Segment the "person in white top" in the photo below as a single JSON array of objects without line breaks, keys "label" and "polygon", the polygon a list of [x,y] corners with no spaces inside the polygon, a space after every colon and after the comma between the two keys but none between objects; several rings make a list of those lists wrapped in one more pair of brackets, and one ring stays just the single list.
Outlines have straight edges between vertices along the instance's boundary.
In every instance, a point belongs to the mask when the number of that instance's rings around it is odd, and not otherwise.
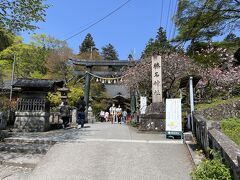
[{"label": "person in white top", "polygon": [[100,121],[103,122],[105,118],[104,115],[105,117],[105,113],[106,112],[102,111],[100,113]]},{"label": "person in white top", "polygon": [[116,108],[114,103],[109,109],[110,115],[110,119],[112,123],[115,122],[116,116]]},{"label": "person in white top", "polygon": [[109,120],[109,113],[110,112],[106,111],[104,117],[106,122],[110,121]]},{"label": "person in white top", "polygon": [[119,104],[118,108],[116,108],[117,122],[120,123],[121,123],[122,111],[122,109]]}]

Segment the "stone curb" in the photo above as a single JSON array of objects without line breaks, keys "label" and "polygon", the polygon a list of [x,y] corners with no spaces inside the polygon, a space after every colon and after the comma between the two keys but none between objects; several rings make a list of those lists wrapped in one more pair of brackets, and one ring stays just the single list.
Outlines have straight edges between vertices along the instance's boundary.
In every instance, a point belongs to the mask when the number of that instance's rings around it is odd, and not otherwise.
[{"label": "stone curb", "polygon": [[50,146],[48,145],[44,145],[46,144],[41,145],[41,147],[38,147],[39,145],[36,146],[36,143],[34,147],[32,144],[26,143],[3,143],[5,144],[0,144],[0,151],[12,152],[16,153],[20,153],[27,154],[25,153],[36,154],[46,154],[49,149],[50,149]]},{"label": "stone curb", "polygon": [[19,167],[28,168],[32,168],[32,169],[36,167],[36,164],[30,163],[19,163],[9,162],[4,160],[0,160],[0,165],[14,166]]},{"label": "stone curb", "polygon": [[6,138],[3,140],[7,143],[24,143],[39,144],[44,144],[53,145],[58,141],[50,140],[38,139],[22,138]]},{"label": "stone curb", "polygon": [[195,163],[193,152],[189,145],[189,143],[193,143],[190,141],[184,141],[184,143],[186,146],[191,157],[193,163],[195,167],[197,166],[196,161]]},{"label": "stone curb", "polygon": [[193,149],[192,151],[192,147],[191,149],[190,145],[197,145],[197,144],[191,141],[185,141],[184,139],[184,144],[186,144],[188,150],[191,157],[193,164],[194,162],[195,167],[199,165],[202,161],[202,158],[204,158],[198,155],[197,154]]}]

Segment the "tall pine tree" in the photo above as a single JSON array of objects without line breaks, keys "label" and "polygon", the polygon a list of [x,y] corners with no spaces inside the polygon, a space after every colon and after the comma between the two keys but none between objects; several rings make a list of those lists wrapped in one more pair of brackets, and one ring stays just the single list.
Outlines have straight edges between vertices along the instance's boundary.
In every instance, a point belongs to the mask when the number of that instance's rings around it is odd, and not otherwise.
[{"label": "tall pine tree", "polygon": [[156,53],[160,51],[164,51],[170,49],[172,47],[170,43],[167,39],[166,32],[163,28],[164,27],[160,27],[157,33],[156,38],[154,43],[155,51],[157,51]]},{"label": "tall pine tree", "polygon": [[160,54],[162,53],[170,50],[174,48],[173,47],[167,39],[166,32],[163,28],[164,27],[160,27],[158,31],[155,39],[151,38],[150,39],[147,44],[142,54],[142,57],[149,57],[153,55],[154,54]]},{"label": "tall pine tree", "polygon": [[152,38],[150,38],[142,54],[142,58],[149,57],[153,55],[154,49],[154,44],[155,46],[154,39]]},{"label": "tall pine tree", "polygon": [[82,43],[80,47],[80,54],[82,53],[89,52],[92,50],[90,49],[95,50],[96,50],[95,43],[94,43],[92,35],[89,33],[88,33]]},{"label": "tall pine tree", "polygon": [[78,56],[79,58],[84,59],[100,60],[101,59],[101,55],[99,54],[98,49],[97,49],[93,40],[93,38],[90,33],[88,33],[80,46],[80,52]]},{"label": "tall pine tree", "polygon": [[117,51],[115,49],[112,44],[109,43],[109,44],[102,48],[102,58],[105,60],[119,60]]}]

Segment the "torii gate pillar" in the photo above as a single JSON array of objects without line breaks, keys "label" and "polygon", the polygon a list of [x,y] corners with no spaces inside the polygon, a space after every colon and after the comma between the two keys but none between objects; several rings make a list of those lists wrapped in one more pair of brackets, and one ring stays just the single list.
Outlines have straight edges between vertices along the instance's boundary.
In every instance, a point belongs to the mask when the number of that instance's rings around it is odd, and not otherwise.
[{"label": "torii gate pillar", "polygon": [[84,99],[86,103],[86,111],[85,113],[86,121],[88,121],[88,114],[89,100],[90,85],[91,74],[90,76],[89,72],[91,71],[91,68],[88,68],[88,71],[86,72],[85,79],[85,84],[84,95]]}]

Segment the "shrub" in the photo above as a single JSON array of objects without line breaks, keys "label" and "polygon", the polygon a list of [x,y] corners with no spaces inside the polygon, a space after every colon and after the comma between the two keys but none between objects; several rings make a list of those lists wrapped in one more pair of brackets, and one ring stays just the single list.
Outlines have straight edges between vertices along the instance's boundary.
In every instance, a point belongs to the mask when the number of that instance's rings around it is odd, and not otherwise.
[{"label": "shrub", "polygon": [[60,92],[52,93],[49,92],[48,95],[48,99],[50,102],[50,106],[52,107],[56,107],[60,105],[61,101],[60,96],[61,98],[61,96]]},{"label": "shrub", "polygon": [[68,87],[70,91],[68,94],[68,101],[71,106],[76,106],[77,102],[79,101],[81,96],[83,96],[84,92],[83,91],[83,86],[81,85],[77,85],[79,86],[70,86]]},{"label": "shrub", "polygon": [[218,153],[215,152],[211,150],[210,153],[211,154],[213,155],[213,160],[205,159],[195,168],[191,174],[193,180],[229,180],[231,179],[230,170],[223,164],[222,160],[218,154]]}]

